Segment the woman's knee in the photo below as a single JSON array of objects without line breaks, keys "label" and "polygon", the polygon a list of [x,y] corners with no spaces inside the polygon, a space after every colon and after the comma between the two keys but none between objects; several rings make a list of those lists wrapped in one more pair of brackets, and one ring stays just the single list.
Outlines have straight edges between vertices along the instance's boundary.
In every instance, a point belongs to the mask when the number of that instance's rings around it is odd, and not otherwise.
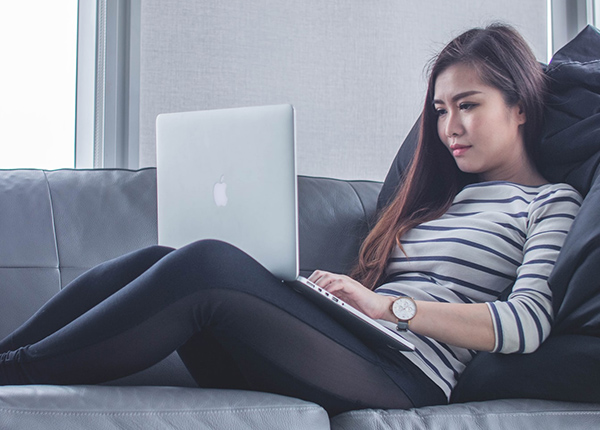
[{"label": "woman's knee", "polygon": [[174,251],[175,249],[170,247],[159,245],[151,245],[144,248],[139,251],[139,253],[149,258],[149,259],[153,259],[157,261],[163,257]]},{"label": "woman's knee", "polygon": [[194,242],[179,249],[173,254],[184,264],[201,271],[207,276],[214,275],[220,275],[246,267],[248,262],[251,258],[238,248],[228,243],[222,241],[211,239],[207,239]]},{"label": "woman's knee", "polygon": [[114,271],[121,267],[126,268],[126,272],[136,273],[136,277],[175,250],[173,248],[157,245],[152,245],[123,255],[113,260],[110,260],[97,267],[105,266],[106,270]]},{"label": "woman's knee", "polygon": [[201,240],[178,249],[163,259],[157,268],[160,272],[161,279],[179,291],[195,292],[207,288],[221,288],[237,290],[248,290],[255,291],[257,285],[263,285],[277,279],[272,276],[269,271],[240,249],[223,241],[213,240]]},{"label": "woman's knee", "polygon": [[230,258],[236,254],[242,252],[241,250],[226,242],[213,239],[206,239],[204,240],[200,240],[189,244],[177,250],[177,252],[182,254],[184,253],[194,257],[201,257],[204,259],[225,259]]}]

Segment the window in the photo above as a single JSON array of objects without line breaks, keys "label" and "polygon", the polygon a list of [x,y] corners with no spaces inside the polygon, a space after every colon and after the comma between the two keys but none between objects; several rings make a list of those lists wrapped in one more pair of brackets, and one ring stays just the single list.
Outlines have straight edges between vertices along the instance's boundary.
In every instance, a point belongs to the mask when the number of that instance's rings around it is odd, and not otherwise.
[{"label": "window", "polygon": [[2,96],[0,104],[0,168],[42,168],[51,169],[65,167],[74,167],[75,106],[76,96],[77,5],[77,0],[63,0],[57,3],[44,0],[30,0],[26,2],[3,2],[0,8],[0,50],[3,65],[0,69],[0,92]]}]

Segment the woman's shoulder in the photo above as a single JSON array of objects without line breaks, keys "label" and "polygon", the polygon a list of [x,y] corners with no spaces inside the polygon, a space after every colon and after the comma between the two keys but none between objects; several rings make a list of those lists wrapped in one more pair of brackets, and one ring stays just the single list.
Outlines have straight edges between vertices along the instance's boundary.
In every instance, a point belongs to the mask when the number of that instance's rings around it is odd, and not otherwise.
[{"label": "woman's shoulder", "polygon": [[578,213],[580,209],[583,199],[581,195],[575,188],[568,184],[564,183],[552,183],[541,186],[538,193],[529,205],[529,209],[530,219],[539,221],[540,220],[558,217],[573,220]]},{"label": "woman's shoulder", "polygon": [[566,183],[551,183],[535,186],[524,185],[505,181],[489,181],[470,184],[464,187],[460,194],[468,194],[472,196],[479,195],[483,197],[488,196],[506,197],[517,196],[530,202],[540,202],[559,197],[573,199],[581,205],[582,197],[574,187]]},{"label": "woman's shoulder", "polygon": [[566,183],[549,183],[541,186],[536,196],[533,200],[534,203],[542,204],[545,203],[563,201],[569,201],[580,206],[583,200],[583,198],[579,192],[572,186]]},{"label": "woman's shoulder", "polygon": [[533,220],[549,216],[564,216],[573,219],[579,210],[583,199],[577,190],[569,184],[563,183],[549,183],[537,186],[531,186],[501,181],[491,181],[471,184],[465,187],[455,198],[453,204],[454,208],[468,204],[470,209],[477,208],[484,210],[512,213],[526,219]]}]

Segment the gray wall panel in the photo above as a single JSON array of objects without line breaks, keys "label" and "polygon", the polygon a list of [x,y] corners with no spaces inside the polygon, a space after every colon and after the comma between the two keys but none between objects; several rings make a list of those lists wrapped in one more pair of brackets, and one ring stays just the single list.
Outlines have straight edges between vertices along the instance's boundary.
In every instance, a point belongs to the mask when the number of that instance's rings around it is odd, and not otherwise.
[{"label": "gray wall panel", "polygon": [[141,39],[140,166],[155,166],[155,120],[157,113],[266,104],[291,103],[297,107],[298,164],[299,174],[359,179],[383,180],[395,152],[420,112],[425,89],[425,63],[450,39],[466,29],[499,20],[510,23],[519,29],[534,48],[539,60],[546,61],[546,0],[507,0],[500,2],[461,0],[400,1],[318,0],[293,1],[289,0],[174,0],[170,1],[144,0],[142,4]]}]

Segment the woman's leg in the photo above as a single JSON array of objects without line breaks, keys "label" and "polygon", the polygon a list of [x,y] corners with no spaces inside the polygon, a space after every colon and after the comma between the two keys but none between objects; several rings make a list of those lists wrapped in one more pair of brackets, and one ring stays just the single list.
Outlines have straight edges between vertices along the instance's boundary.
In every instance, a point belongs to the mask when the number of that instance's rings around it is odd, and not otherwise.
[{"label": "woman's leg", "polygon": [[163,257],[172,251],[172,248],[157,246],[151,246],[128,254],[103,263],[85,272],[70,283],[36,312],[31,318],[0,342],[0,352],[11,350],[34,343],[48,336],[66,325],[132,281]]},{"label": "woman's leg", "polygon": [[201,379],[206,371],[193,360],[203,352],[194,350],[194,337],[203,330],[222,346],[241,381],[238,386],[295,396],[320,403],[332,413],[360,407],[408,407],[443,401],[440,390],[428,390],[426,380],[423,392],[434,393],[432,398],[420,398],[417,392],[425,375],[399,357],[400,366],[387,356],[388,352],[380,353],[371,349],[306,299],[275,278],[265,269],[239,250],[221,242],[207,241],[190,245],[168,255],[132,282],[74,321],[42,341],[0,356],[0,383],[92,383],[114,379],[148,367],[182,346],[181,355],[193,374]]},{"label": "woman's leg", "polygon": [[[384,346],[382,351],[374,351],[326,316],[303,297],[286,286],[279,285],[292,294],[283,308],[252,295],[230,291],[223,294],[217,291],[211,299],[227,309],[212,326],[193,336],[178,352],[199,386],[213,388],[245,389],[275,393],[300,398],[320,404],[332,415],[348,410],[370,408],[403,409],[447,402],[443,392],[410,362]],[[290,314],[290,308],[303,308],[306,304],[310,310],[306,315],[314,316],[315,324],[307,324],[302,317]],[[207,357],[205,347],[212,343],[211,357],[218,350],[217,361],[212,361]],[[255,315],[261,315],[257,322]]]}]

